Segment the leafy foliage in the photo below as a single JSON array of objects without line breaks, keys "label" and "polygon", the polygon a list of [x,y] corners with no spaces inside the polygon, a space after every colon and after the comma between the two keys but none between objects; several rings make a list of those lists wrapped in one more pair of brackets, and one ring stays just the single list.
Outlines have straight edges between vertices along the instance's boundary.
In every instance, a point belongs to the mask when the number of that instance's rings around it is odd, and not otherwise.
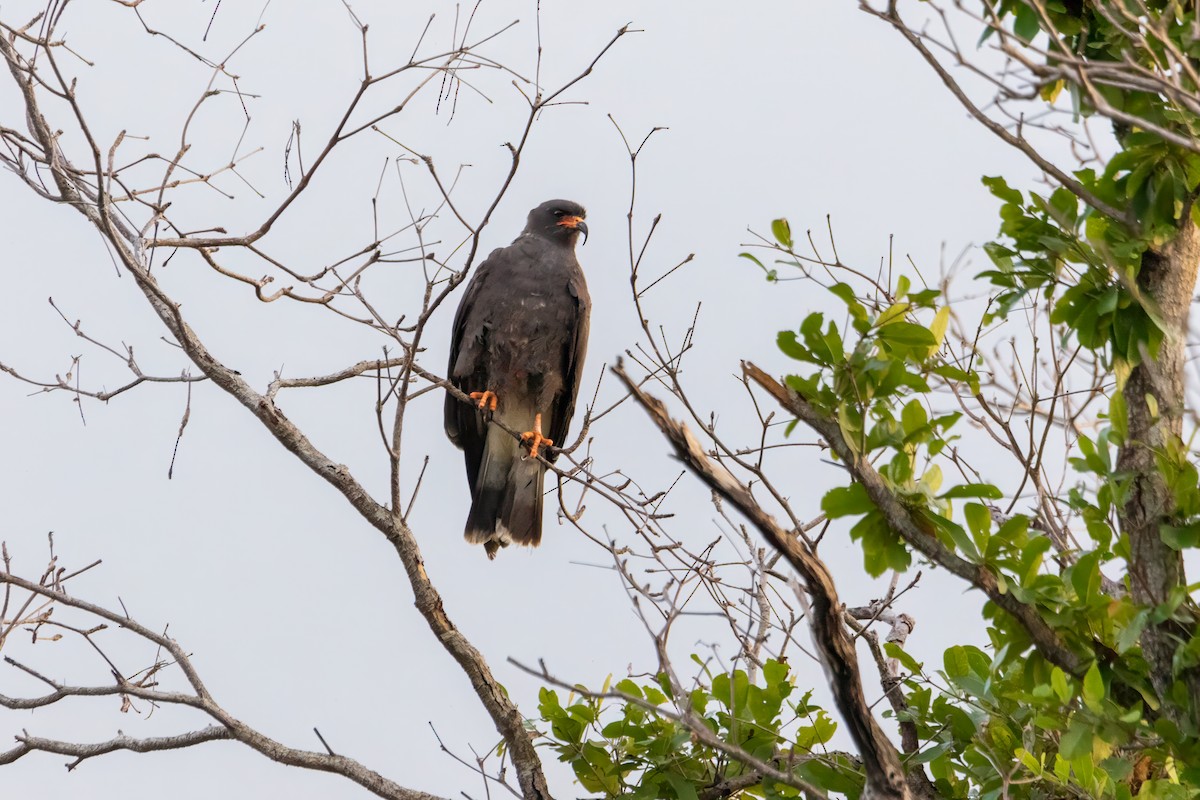
[{"label": "leafy foliage", "polygon": [[[997,485],[972,481],[942,491],[943,466],[962,415],[931,412],[939,391],[980,398],[980,376],[940,355],[945,306],[902,302],[903,282],[880,303],[857,297],[842,283],[830,290],[849,307],[850,344],[844,344],[839,328],[818,312],[807,315],[798,332],[781,332],[778,346],[809,370],[788,377],[788,384],[830,420],[836,420],[859,457],[877,465],[891,492],[948,548],[969,562],[985,567],[1011,596],[1034,607],[1071,648],[1091,662],[1084,674],[1071,676],[1032,650],[1029,635],[1016,621],[989,602],[984,608],[991,653],[964,644],[946,650],[942,669],[932,672],[894,645],[888,651],[910,671],[902,683],[907,709],[899,720],[912,725],[921,744],[911,763],[924,765],[942,797],[1043,797],[1074,793],[1091,797],[1190,797],[1200,793],[1200,740],[1163,711],[1164,702],[1190,704],[1183,681],[1174,682],[1169,701],[1157,696],[1137,642],[1148,624],[1180,615],[1188,593],[1182,586],[1162,608],[1141,608],[1126,595],[1105,589],[1103,568],[1130,559],[1128,540],[1120,534],[1115,512],[1128,498],[1130,479],[1117,469],[1115,449],[1124,440],[1120,391],[1114,391],[1110,422],[1094,439],[1079,435],[1071,465],[1080,478],[1067,500],[1091,538],[1091,546],[1064,558],[1056,556],[1050,536],[1023,513],[1001,520],[984,502],[1002,497]],[[829,490],[820,506],[829,519],[856,518],[849,535],[862,546],[865,570],[874,575],[909,567],[913,554],[858,483]],[[1085,242],[1052,235],[1045,203],[1039,219],[1000,181],[989,182],[1006,201],[1002,231],[1028,230],[1024,252],[1033,253],[1033,240],[1041,240],[1043,264],[1070,252],[1083,267],[1070,282],[1059,273],[1042,297],[1053,304],[1054,290],[1066,287],[1056,308],[1070,306],[1080,287],[1095,287],[1088,277],[1106,274],[1109,265]],[[1175,513],[1163,528],[1164,538],[1180,547],[1200,545],[1198,472],[1182,447],[1161,453],[1157,463],[1173,490]],[[1076,314],[1056,312],[1051,321],[1066,333],[1110,315],[1094,346],[1111,349],[1122,311],[1143,321],[1142,336],[1151,338],[1156,330],[1134,300],[1110,281],[1108,292],[1119,299],[1097,315],[1094,296]],[[993,272],[984,274],[1005,292],[1025,292],[1036,279],[1031,257],[1022,263],[1030,282],[1006,284]],[[1177,676],[1194,663],[1200,644],[1194,636],[1178,653]],[[898,323],[909,326],[904,346],[892,347],[885,331]],[[796,257],[780,242],[786,260]]]},{"label": "leafy foliage", "polygon": [[[939,494],[945,450],[960,415],[935,416],[933,399],[940,389],[985,404],[973,363],[954,363],[937,351],[945,331],[932,302],[902,304],[908,281],[864,299],[843,283],[828,288],[848,306],[855,338],[845,346],[836,327],[816,312],[778,338],[781,351],[808,367],[787,383],[840,428],[862,458],[878,464],[890,490],[950,549],[993,574],[1004,591],[1036,610],[1090,666],[1075,676],[1043,660],[1020,625],[989,603],[985,610],[992,653],[965,644],[945,651],[943,669],[931,674],[896,647],[892,652],[911,672],[903,684],[908,709],[903,715],[924,745],[917,756],[944,797],[1080,796],[1101,797],[1190,797],[1200,793],[1200,747],[1193,701],[1181,677],[1196,661],[1200,648],[1183,585],[1161,607],[1138,607],[1103,571],[1134,558],[1117,519],[1131,496],[1132,476],[1118,468],[1117,451],[1128,443],[1125,383],[1134,366],[1158,357],[1165,335],[1153,301],[1142,288],[1147,259],[1199,216],[1194,203],[1200,183],[1200,156],[1150,131],[1117,128],[1120,149],[1099,174],[1090,168],[1074,172],[1077,188],[1058,187],[1047,195],[1017,190],[1000,177],[984,178],[984,184],[1001,202],[1000,238],[984,247],[993,265],[979,276],[994,288],[978,331],[1004,322],[1017,307],[1045,305],[1057,334],[1091,353],[1112,378],[1107,424],[1092,437],[1080,434],[1069,462],[1079,480],[1065,499],[1090,541],[1061,555],[1043,526],[1021,514],[1002,519],[981,502],[968,501],[958,517],[950,501],[956,498],[996,499],[1001,491],[989,483],[969,483]],[[1089,58],[1140,63],[1150,70],[1160,65],[1113,23],[1112,5],[1048,3],[1048,19],[1031,3],[1009,0],[998,5],[999,16],[1026,42],[1045,34]],[[830,518],[859,517],[849,533],[862,544],[866,569],[872,574],[907,567],[912,556],[859,484],[850,484],[827,493],[821,507]],[[1176,549],[1200,545],[1197,470],[1188,448],[1177,440],[1155,454],[1171,493],[1160,528],[1164,541]],[[1169,97],[1106,85],[1105,100],[1168,130],[1196,137],[1196,118]],[[1182,638],[1165,696],[1156,690],[1139,644],[1146,627],[1170,619],[1179,619]],[[1176,18],[1177,45],[1193,52],[1195,12],[1164,5],[1155,8]],[[775,237],[782,264],[800,266],[790,241]],[[904,346],[890,347],[888,328],[901,323]],[[1073,86],[1075,104],[1084,115],[1097,112]],[[1120,214],[1108,216],[1080,200],[1092,197]],[[1041,95],[1053,103],[1061,84]],[[1159,399],[1144,400],[1158,414]]]},{"label": "leafy foliage", "polygon": [[[747,773],[750,768],[699,740],[674,717],[691,712],[716,736],[736,748],[802,780],[857,798],[864,784],[860,766],[847,756],[826,749],[838,725],[812,698],[812,691],[797,699],[788,664],[769,659],[754,680],[742,669],[713,675],[704,667],[692,690],[677,698],[665,674],[643,684],[627,678],[610,687],[621,696],[616,702],[603,696],[610,692],[608,680],[598,694],[580,687],[581,695],[562,699],[554,689],[541,690],[539,710],[552,749],[572,767],[582,788],[605,797],[695,799],[706,790]],[[742,788],[748,797],[789,798],[802,796],[798,789],[765,778]],[[665,708],[671,716],[657,712]]]}]

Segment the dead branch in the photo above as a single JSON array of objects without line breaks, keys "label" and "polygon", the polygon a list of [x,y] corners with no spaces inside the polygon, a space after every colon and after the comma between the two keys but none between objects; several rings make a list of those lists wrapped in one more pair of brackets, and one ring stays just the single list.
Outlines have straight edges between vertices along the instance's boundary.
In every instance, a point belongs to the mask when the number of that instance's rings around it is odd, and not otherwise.
[{"label": "dead branch", "polygon": [[[130,737],[122,733],[107,741],[89,744],[37,737],[24,733],[17,737],[18,746],[0,753],[0,765],[13,762],[32,752],[47,752],[74,757],[67,769],[74,769],[86,759],[120,750],[147,752],[177,749],[219,740],[236,740],[278,763],[341,775],[379,796],[399,800],[437,800],[434,796],[401,786],[348,757],[292,748],[268,737],[232,715],[211,695],[184,648],[172,639],[123,614],[66,594],[54,571],[49,571],[37,582],[9,573],[8,562],[0,577],[6,595],[13,587],[28,593],[30,598],[40,598],[52,605],[73,608],[157,646],[182,673],[191,689],[190,693],[159,690],[151,677],[166,666],[160,663],[143,672],[142,678],[127,676],[115,667],[92,637],[97,628],[87,631],[61,626],[87,639],[102,657],[114,682],[108,685],[74,686],[59,683],[7,657],[4,661],[50,685],[52,692],[34,698],[16,698],[0,695],[0,708],[28,709],[52,706],[76,697],[132,697],[164,705],[176,705],[197,709],[216,723],[205,728],[168,737],[152,738]],[[51,608],[38,614],[41,624],[49,624]],[[0,619],[0,626],[11,621]],[[19,613],[12,623],[22,618]]]}]

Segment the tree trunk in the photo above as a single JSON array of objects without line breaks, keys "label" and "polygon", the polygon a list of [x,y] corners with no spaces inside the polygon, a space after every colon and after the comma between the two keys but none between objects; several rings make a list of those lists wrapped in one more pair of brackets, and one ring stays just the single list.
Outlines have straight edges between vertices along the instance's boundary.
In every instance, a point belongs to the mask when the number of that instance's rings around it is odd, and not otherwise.
[{"label": "tree trunk", "polygon": [[[1127,499],[1119,512],[1122,531],[1128,536],[1130,548],[1129,576],[1131,597],[1143,607],[1163,604],[1175,588],[1186,584],[1182,554],[1164,543],[1159,528],[1174,513],[1174,500],[1156,461],[1156,455],[1181,437],[1185,395],[1186,343],[1189,311],[1200,263],[1200,231],[1188,215],[1176,238],[1159,251],[1144,254],[1137,285],[1163,329],[1163,341],[1156,359],[1143,352],[1142,362],[1133,369],[1123,389],[1128,411],[1128,432],[1117,459],[1118,471],[1133,478]],[[1173,681],[1173,657],[1183,630],[1175,621],[1148,626],[1141,638],[1142,650],[1152,669],[1152,680],[1159,695],[1165,698]],[[1195,710],[1200,675],[1191,674],[1187,677]],[[1166,701],[1163,709],[1171,716],[1173,703]]]}]

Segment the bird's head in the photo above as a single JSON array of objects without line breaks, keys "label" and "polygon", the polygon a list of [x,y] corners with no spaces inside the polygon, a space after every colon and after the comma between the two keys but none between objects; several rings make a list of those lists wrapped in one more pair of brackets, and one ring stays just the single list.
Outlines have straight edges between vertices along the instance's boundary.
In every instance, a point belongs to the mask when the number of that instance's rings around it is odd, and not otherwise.
[{"label": "bird's head", "polygon": [[576,243],[579,232],[583,234],[586,243],[588,228],[585,222],[586,210],[579,204],[565,200],[551,200],[541,204],[530,212],[527,220],[526,233],[536,234],[552,241],[563,242],[572,246]]}]

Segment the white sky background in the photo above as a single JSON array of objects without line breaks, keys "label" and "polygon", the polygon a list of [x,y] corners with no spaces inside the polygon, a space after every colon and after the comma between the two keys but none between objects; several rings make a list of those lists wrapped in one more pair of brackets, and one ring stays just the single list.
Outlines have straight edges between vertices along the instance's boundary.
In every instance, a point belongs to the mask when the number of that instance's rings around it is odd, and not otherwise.
[{"label": "white sky background", "polygon": [[[797,232],[833,218],[842,260],[873,270],[895,233],[897,260],[910,254],[927,277],[937,275],[942,254],[986,241],[997,229],[996,203],[979,183],[980,174],[1032,175],[1025,161],[974,124],[903,40],[850,3],[820,0],[803,3],[546,3],[542,12],[543,84],[552,88],[577,74],[625,21],[646,31],[620,40],[594,73],[563,98],[589,102],[550,109],[535,128],[521,171],[484,237],[483,253],[516,237],[531,206],[562,196],[585,204],[592,236],[580,253],[595,303],[583,394],[590,394],[604,364],[638,340],[629,295],[624,216],[629,202],[629,164],[609,113],[633,140],[662,125],[639,162],[639,230],[659,211],[665,215],[644,270],[655,277],[691,251],[697,260],[646,296],[653,316],[678,340],[698,301],[704,304],[687,381],[700,405],[722,411],[721,422],[744,434],[747,407],[732,376],[741,357],[784,372],[774,335],[827,301],[805,283],[770,285],[737,252],[775,216],[788,216]],[[449,795],[483,795],[478,780],[439,751],[427,720],[460,755],[490,747],[498,737],[463,676],[412,607],[411,591],[390,545],[272,438],[244,409],[211,385],[196,384],[173,481],[166,474],[186,394],[180,385],[142,386],[107,405],[85,402],[86,427],[68,394],[28,397],[29,387],[0,379],[1,532],[24,575],[41,571],[50,529],[66,565],[105,564],[71,586],[75,594],[114,606],[119,595],[136,619],[169,630],[187,647],[216,698],[234,715],[291,746],[319,749],[315,725],[334,748],[408,787]],[[528,716],[536,716],[536,685],[504,662],[544,657],[558,676],[598,685],[606,674],[652,669],[652,648],[614,573],[594,567],[606,554],[547,514],[545,542],[538,551],[506,550],[492,563],[460,537],[468,499],[460,454],[443,438],[441,395],[429,394],[413,408],[407,426],[408,487],[423,455],[432,459],[412,524],[451,618],[482,652]],[[173,374],[184,365],[129,277],[118,277],[95,232],[73,210],[45,205],[10,175],[1,175],[0,361],[34,375],[63,373],[81,352],[84,384],[118,386],[127,379],[120,363],[76,338],[45,301],[48,296],[102,342],[131,342],[148,374]],[[242,170],[266,200],[229,175],[216,181],[234,200],[202,187],[177,193],[178,218],[199,228],[221,223],[233,234],[253,230],[284,194],[283,150],[293,118],[301,121],[309,160],[358,86],[360,43],[340,2],[276,2],[265,14],[266,28],[230,62],[244,92],[257,94],[243,150],[264,147]],[[158,275],[212,351],[261,390],[280,366],[289,377],[326,373],[377,354],[384,340],[312,307],[255,301],[251,291],[182,256]],[[66,773],[62,757],[34,754],[0,771],[5,796],[46,798],[253,796],[265,791],[297,798],[359,797],[364,791],[344,779],[284,768],[236,744],[220,743],[171,753],[107,755]],[[114,4],[73,4],[61,29],[96,68],[73,67],[98,139],[110,143],[121,129],[153,137],[148,149],[173,154],[181,122],[210,78],[210,70],[140,31],[132,15]],[[508,164],[502,144],[519,134],[526,107],[506,76],[476,76],[493,103],[461,90],[455,119],[433,113],[434,92],[383,128],[436,161],[445,175],[470,162],[454,197],[477,217]],[[266,241],[273,256],[310,271],[370,240],[370,203],[384,158],[400,151],[381,136],[343,148]],[[329,456],[348,465],[377,497],[386,497],[386,466],[375,426],[373,383],[283,394],[280,404]],[[0,750],[18,730],[82,741],[176,733],[199,726],[193,716],[159,711],[148,722],[101,699],[37,713],[0,713]],[[373,71],[404,63],[432,10],[439,12],[424,51],[449,47],[453,4],[359,2],[353,8],[370,26]],[[250,31],[261,5],[226,1],[202,43],[214,3],[146,1],[146,19],[216,59]],[[942,648],[959,640],[980,601],[930,574],[900,607],[919,621],[908,648],[939,665]],[[597,458],[666,485],[677,470],[646,420],[631,411],[595,430]],[[535,3],[490,1],[477,14],[472,29],[482,34],[520,17],[486,52],[530,77],[536,64]],[[228,96],[209,102],[194,123],[189,164],[199,169],[226,161],[241,131],[241,108]],[[811,518],[838,473],[806,448],[777,473],[800,513]],[[68,680],[104,682],[103,664],[82,649],[15,646],[11,654]],[[881,591],[862,582],[859,553],[835,528],[822,546],[846,603],[864,604]],[[681,536],[697,544],[718,536],[704,492],[687,486],[672,498]],[[395,316],[415,306],[403,264],[373,290]],[[381,228],[408,221],[393,171],[380,194]],[[455,297],[432,327],[426,365],[441,372]],[[404,172],[413,204],[428,208],[436,198],[420,167]],[[593,500],[587,514],[619,540],[628,534],[619,516]],[[0,80],[0,119],[19,128],[14,89]],[[0,693],[36,693],[39,687],[4,667]],[[566,798],[580,790],[546,752],[553,787]],[[43,4],[9,0],[5,20],[30,18]],[[824,683],[817,665],[797,661],[801,685]],[[400,83],[380,90],[379,109],[408,91]],[[723,634],[696,623],[694,640],[717,641]],[[676,633],[681,654],[704,647]],[[610,377],[601,399],[618,396]]]}]

